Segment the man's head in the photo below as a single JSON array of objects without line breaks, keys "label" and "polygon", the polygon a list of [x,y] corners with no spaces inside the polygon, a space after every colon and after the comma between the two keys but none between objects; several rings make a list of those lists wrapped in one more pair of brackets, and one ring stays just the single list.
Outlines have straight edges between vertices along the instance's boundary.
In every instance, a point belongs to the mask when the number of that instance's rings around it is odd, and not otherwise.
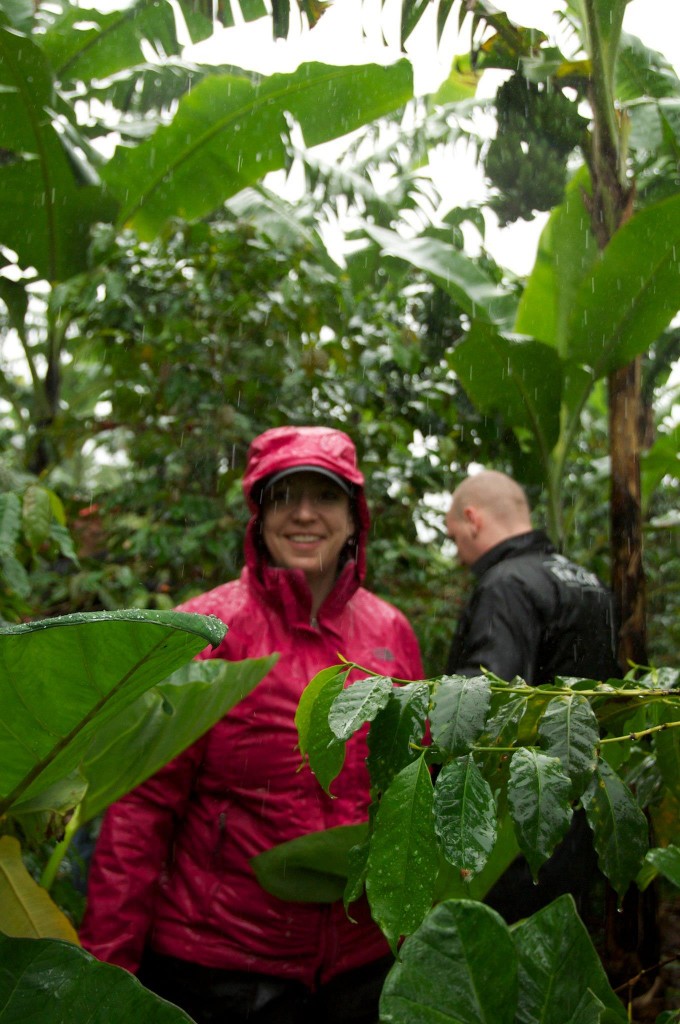
[{"label": "man's head", "polygon": [[513,479],[501,472],[489,470],[467,477],[453,492],[451,505],[446,518],[447,533],[457,545],[459,560],[470,566],[495,545],[511,537],[529,532],[532,528],[529,505],[525,492]]}]

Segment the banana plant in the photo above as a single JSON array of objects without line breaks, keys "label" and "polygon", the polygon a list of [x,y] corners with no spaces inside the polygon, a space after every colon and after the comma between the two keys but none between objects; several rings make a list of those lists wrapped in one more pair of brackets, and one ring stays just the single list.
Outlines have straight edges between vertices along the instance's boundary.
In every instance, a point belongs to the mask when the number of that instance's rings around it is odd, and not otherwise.
[{"label": "banana plant", "polygon": [[[0,293],[28,364],[34,396],[27,466],[39,474],[54,461],[47,439],[60,408],[60,366],[68,347],[69,317],[57,295],[49,293],[43,331],[29,331],[27,292],[38,279],[54,286],[90,269],[98,251],[89,245],[94,224],[132,228],[145,238],[156,237],[172,217],[201,218],[217,210],[225,200],[290,162],[290,126],[297,123],[308,145],[333,139],[402,106],[413,94],[411,66],[405,59],[391,66],[333,67],[310,62],[290,74],[262,77],[230,66],[216,67],[183,62],[176,6],[168,0],[137,0],[123,11],[104,13],[90,8],[84,21],[81,8],[64,0],[62,4],[40,6],[31,15],[24,4],[5,4],[0,11]],[[178,7],[193,43],[212,32],[213,21],[187,2]],[[20,388],[7,377],[0,384],[4,399],[20,404]],[[122,144],[110,155],[112,131],[118,132]],[[101,109],[113,110],[111,124],[96,115]],[[90,112],[85,126],[78,114],[84,105]]]}]

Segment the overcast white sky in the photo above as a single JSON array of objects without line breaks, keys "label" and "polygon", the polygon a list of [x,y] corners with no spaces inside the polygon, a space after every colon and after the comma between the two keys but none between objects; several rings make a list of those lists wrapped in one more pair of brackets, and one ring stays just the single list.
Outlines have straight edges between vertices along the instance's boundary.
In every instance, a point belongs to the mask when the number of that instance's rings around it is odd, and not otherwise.
[{"label": "overcast white sky", "polygon": [[[381,20],[379,0],[336,0],[311,33],[295,34],[294,29],[289,40],[272,41],[270,23],[261,21],[218,33],[213,39],[192,50],[198,59],[233,64],[266,73],[293,70],[300,62],[312,60],[338,64],[361,63],[369,61],[390,62],[399,56],[397,40],[388,38],[398,24],[390,9],[390,1]],[[433,19],[425,17],[407,46],[413,63],[416,93],[433,92],[447,76],[454,56],[467,50],[469,43],[469,28],[459,38],[453,17],[440,47],[436,48]],[[640,37],[650,47],[661,51],[676,67],[680,69],[680,0],[631,0],[627,8],[624,24],[625,30]],[[518,223],[502,230],[495,228],[494,218],[488,218],[486,243],[500,263],[522,274],[527,273],[533,264],[539,234],[544,218]],[[454,191],[445,196],[450,205],[464,205],[484,195],[483,176],[462,148],[442,158],[448,163],[434,166],[434,177],[438,185],[451,182]],[[553,36],[557,28],[551,11],[558,5],[550,0],[505,0],[497,5],[514,21],[542,29]],[[484,91],[490,94],[496,89],[491,82]]]}]

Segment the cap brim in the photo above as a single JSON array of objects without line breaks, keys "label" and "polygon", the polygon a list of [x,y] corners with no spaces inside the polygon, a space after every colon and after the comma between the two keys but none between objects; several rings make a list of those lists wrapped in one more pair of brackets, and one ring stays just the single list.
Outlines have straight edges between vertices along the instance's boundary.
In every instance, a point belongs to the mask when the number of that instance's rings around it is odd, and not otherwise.
[{"label": "cap brim", "polygon": [[283,479],[295,474],[306,472],[314,473],[325,477],[331,480],[347,494],[351,496],[352,492],[352,486],[349,481],[337,474],[325,468],[313,465],[302,465],[285,469],[263,481],[263,490],[270,488],[274,486]]}]

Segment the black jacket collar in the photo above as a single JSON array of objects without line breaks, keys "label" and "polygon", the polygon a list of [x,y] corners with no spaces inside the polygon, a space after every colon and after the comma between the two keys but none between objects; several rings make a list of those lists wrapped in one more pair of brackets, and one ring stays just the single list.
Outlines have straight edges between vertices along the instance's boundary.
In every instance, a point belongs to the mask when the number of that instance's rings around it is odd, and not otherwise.
[{"label": "black jacket collar", "polygon": [[554,553],[555,549],[547,535],[541,530],[533,530],[526,533],[511,537],[499,543],[490,549],[475,562],[471,567],[472,572],[479,578],[493,566],[507,559],[530,553]]}]

